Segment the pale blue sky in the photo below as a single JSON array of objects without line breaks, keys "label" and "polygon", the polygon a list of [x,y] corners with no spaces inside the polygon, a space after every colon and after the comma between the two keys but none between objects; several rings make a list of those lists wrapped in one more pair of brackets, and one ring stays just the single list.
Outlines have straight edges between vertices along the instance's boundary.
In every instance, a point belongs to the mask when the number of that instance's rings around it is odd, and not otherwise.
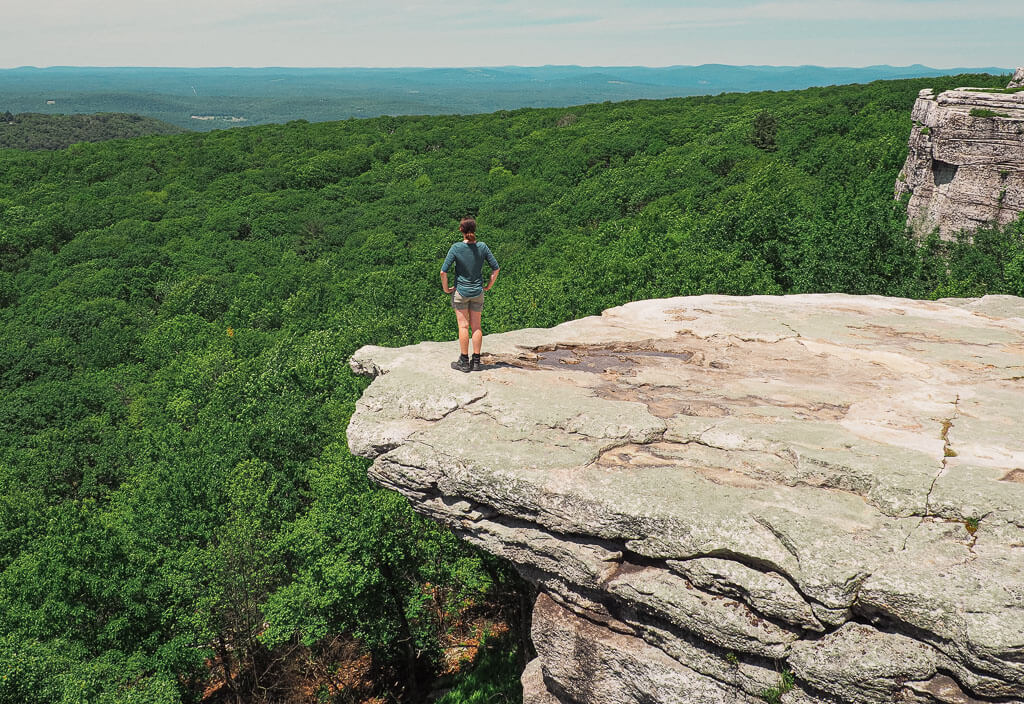
[{"label": "pale blue sky", "polygon": [[469,66],[567,64],[594,65],[685,65],[702,63],[847,66],[924,64],[939,67],[1024,66],[1024,0],[706,0],[695,2],[587,0],[536,1],[260,0],[14,0],[5,3],[0,24],[0,68],[24,65],[257,66]]}]

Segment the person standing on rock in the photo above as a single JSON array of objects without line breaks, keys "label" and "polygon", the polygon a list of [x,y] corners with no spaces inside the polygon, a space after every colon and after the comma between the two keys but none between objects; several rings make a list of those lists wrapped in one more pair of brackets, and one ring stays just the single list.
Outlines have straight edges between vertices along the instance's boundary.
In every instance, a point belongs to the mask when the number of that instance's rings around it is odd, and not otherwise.
[{"label": "person standing on rock", "polygon": [[[499,274],[499,264],[486,244],[476,240],[476,221],[468,217],[462,219],[459,226],[463,239],[450,247],[440,272],[441,281],[444,292],[451,295],[451,303],[456,315],[459,330],[460,358],[450,366],[454,369],[464,372],[480,369],[480,357],[482,345],[481,319],[485,292],[492,288]],[[449,287],[448,271],[454,262],[456,266],[455,286]],[[489,282],[484,287],[482,271],[485,260],[491,270]],[[469,358],[470,330],[472,334],[473,356]]]}]

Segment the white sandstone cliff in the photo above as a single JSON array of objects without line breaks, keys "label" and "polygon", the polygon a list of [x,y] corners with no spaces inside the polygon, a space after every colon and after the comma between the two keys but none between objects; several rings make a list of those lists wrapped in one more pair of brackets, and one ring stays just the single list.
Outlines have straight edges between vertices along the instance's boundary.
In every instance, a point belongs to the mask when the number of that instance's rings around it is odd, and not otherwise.
[{"label": "white sandstone cliff", "polygon": [[[931,90],[922,90],[914,106],[908,157],[895,187],[896,199],[909,195],[908,224],[920,235],[936,229],[946,238],[961,230],[973,231],[982,225],[1012,223],[1024,210],[1024,92],[989,92],[968,88],[958,88],[935,96]],[[1009,89],[1024,83],[1023,68],[1018,70]]]},{"label": "white sandstone cliff", "polygon": [[486,371],[464,375],[449,368],[455,343],[427,343],[396,349],[364,347],[351,360],[355,371],[374,376],[347,429],[351,451],[374,459],[371,478],[406,495],[416,510],[440,521],[470,542],[511,561],[540,590],[532,618],[537,658],[523,674],[525,704],[758,704],[790,670],[796,685],[781,698],[791,704],[1024,702],[1024,300],[1009,296],[929,302],[832,294],[782,297],[693,297],[636,302],[547,330],[531,329],[487,337]]}]

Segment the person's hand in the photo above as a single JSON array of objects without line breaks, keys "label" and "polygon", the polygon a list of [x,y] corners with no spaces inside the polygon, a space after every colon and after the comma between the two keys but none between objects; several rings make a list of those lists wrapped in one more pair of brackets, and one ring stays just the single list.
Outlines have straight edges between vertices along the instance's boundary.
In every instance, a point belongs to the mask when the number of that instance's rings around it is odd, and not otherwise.
[{"label": "person's hand", "polygon": [[444,292],[447,294],[450,294],[454,292],[455,288],[453,287],[449,288],[444,288]]}]

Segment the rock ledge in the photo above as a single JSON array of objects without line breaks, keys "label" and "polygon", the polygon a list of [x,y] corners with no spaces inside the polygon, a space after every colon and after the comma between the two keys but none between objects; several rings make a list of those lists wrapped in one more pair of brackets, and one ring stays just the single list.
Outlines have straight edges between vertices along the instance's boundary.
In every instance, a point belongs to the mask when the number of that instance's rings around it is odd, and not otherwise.
[{"label": "rock ledge", "polygon": [[1004,296],[931,302],[838,295],[739,298],[712,296],[641,301],[546,330],[532,329],[487,337],[484,371],[465,375],[449,369],[454,343],[426,343],[398,349],[363,347],[350,361],[355,372],[376,376],[358,404],[347,433],[352,452],[374,458],[371,478],[406,495],[417,510],[449,526],[470,542],[512,561],[540,590],[532,621],[537,657],[523,676],[526,704],[662,702],[754,704],[779,685],[782,670],[792,671],[796,685],[781,701],[808,704],[828,702],[1022,702],[1024,694],[1024,299]]},{"label": "rock ledge", "polygon": [[[1024,210],[1024,92],[996,92],[970,88],[958,88],[935,96],[931,90],[922,90],[912,111],[913,122],[907,160],[895,186],[896,200],[908,195],[908,224],[919,234],[926,234],[937,228],[941,237],[948,238],[960,230],[972,231],[980,226],[1011,224]],[[1007,90],[1024,87],[1024,67],[1016,72]]]}]

